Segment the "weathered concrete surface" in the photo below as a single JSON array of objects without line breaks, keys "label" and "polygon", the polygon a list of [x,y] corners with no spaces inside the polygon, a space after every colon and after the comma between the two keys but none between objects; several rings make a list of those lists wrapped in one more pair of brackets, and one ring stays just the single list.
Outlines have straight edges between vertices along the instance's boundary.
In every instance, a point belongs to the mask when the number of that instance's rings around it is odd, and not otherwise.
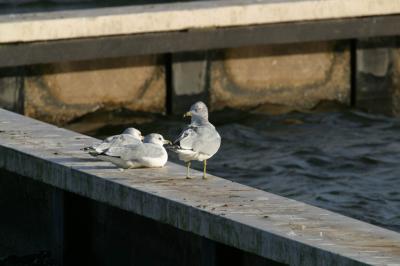
[{"label": "weathered concrete surface", "polygon": [[392,95],[393,99],[392,101],[393,107],[393,114],[396,116],[400,116],[400,38],[396,38],[396,48],[392,49],[393,63],[393,81],[392,79],[393,85]]},{"label": "weathered concrete surface", "polygon": [[397,265],[400,261],[400,234],[312,206],[242,185],[213,176],[207,181],[201,180],[201,173],[193,172],[197,178],[190,180],[185,179],[185,168],[172,163],[161,169],[138,169],[121,172],[108,163],[95,160],[78,149],[93,142],[92,138],[78,134],[6,111],[0,110],[0,168],[22,175],[27,176],[39,181],[122,209],[175,227],[275,261],[293,265]]},{"label": "weathered concrete surface", "polygon": [[0,17],[0,43],[25,42],[74,38],[103,36],[186,30],[207,28],[228,27],[316,20],[396,14],[400,13],[400,2],[391,0],[354,0],[350,1],[344,0],[280,0],[276,1],[264,0],[240,0],[234,1],[224,0],[222,1],[205,1],[151,5],[134,6],[110,8],[102,8],[90,10],[52,12],[44,13],[4,15]]},{"label": "weathered concrete surface", "polygon": [[355,106],[369,112],[382,113],[389,115],[394,114],[393,103],[395,99],[394,79],[395,74],[394,66],[395,60],[394,56],[395,38],[372,38],[368,39],[358,40],[356,44],[356,65],[355,74],[356,80],[355,95],[356,99]]},{"label": "weathered concrete surface", "polygon": [[102,60],[68,63],[64,63],[32,68],[32,76],[25,78],[25,94],[24,109],[26,115],[46,121],[58,124],[62,124],[83,115],[101,108],[112,109],[124,108],[135,111],[156,112],[164,112],[166,94],[164,69],[158,57],[153,56],[129,58]]},{"label": "weathered concrete surface", "polygon": [[14,111],[22,112],[22,108],[23,106],[22,101],[23,97],[23,79],[21,69],[17,68],[13,68],[9,69],[2,69],[0,72],[0,107],[3,108]]},{"label": "weathered concrete surface", "polygon": [[171,96],[171,111],[175,114],[180,114],[187,111],[192,103],[201,100],[208,103],[208,85],[209,77],[208,79],[209,72],[208,68],[209,64],[208,56],[208,52],[201,51],[203,52],[180,53],[172,55],[171,62],[172,89]]},{"label": "weathered concrete surface", "polygon": [[386,38],[374,38],[358,40],[357,45],[356,84],[356,107],[360,108],[366,111],[376,113],[382,113],[387,115],[400,116],[400,41],[399,37],[390,37]]},{"label": "weathered concrete surface", "polygon": [[283,105],[298,109],[307,109],[313,107],[322,100],[333,100],[343,103],[349,103],[350,91],[350,63],[349,46],[345,43],[312,43],[242,48],[236,49],[228,49],[222,56],[218,55],[211,68],[211,86],[210,93],[212,109],[219,109],[224,107],[241,108],[253,107],[258,105],[267,104]]}]

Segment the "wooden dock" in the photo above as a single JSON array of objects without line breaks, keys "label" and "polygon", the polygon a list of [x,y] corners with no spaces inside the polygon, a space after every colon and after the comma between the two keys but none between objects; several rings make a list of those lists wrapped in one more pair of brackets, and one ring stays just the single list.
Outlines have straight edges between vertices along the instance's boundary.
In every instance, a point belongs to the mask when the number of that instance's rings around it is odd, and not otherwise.
[{"label": "wooden dock", "polygon": [[[163,169],[140,169],[121,172],[108,163],[95,160],[80,150],[84,146],[93,142],[92,138],[25,117],[0,109],[0,168],[7,171],[50,185],[64,191],[68,191],[124,210],[199,236],[281,263],[293,265],[400,265],[400,234],[325,210],[213,176],[207,181],[201,180],[201,173],[193,172],[197,178],[191,180],[185,179],[185,168],[169,162]],[[56,239],[64,239],[61,235]]]},{"label": "wooden dock", "polygon": [[4,15],[0,16],[0,67],[89,59],[106,58],[146,54],[152,54],[213,49],[254,45],[343,39],[398,35],[400,31],[400,0],[355,0],[351,1],[341,0],[274,0],[242,0],[224,1],[203,1],[135,6],[52,12]]}]

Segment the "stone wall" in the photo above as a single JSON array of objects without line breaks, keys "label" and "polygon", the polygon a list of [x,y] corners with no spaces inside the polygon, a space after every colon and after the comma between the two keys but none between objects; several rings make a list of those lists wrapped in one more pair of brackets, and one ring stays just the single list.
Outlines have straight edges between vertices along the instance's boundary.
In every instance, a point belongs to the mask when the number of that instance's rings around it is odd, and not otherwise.
[{"label": "stone wall", "polygon": [[174,113],[180,113],[196,100],[203,100],[209,103],[211,110],[218,110],[226,107],[244,109],[257,107],[262,112],[271,113],[271,105],[283,106],[287,112],[294,109],[311,109],[321,101],[330,100],[346,104],[350,104],[350,42],[319,42],[313,43],[251,47],[205,52],[175,54],[168,61],[164,55],[89,61],[25,67],[16,78],[0,78],[0,105],[13,110],[14,106],[22,106],[19,110],[29,116],[60,125],[67,123],[97,110],[117,110],[123,108],[134,111],[161,113],[165,113],[167,108]]},{"label": "stone wall", "polygon": [[213,109],[220,109],[224,107],[243,108],[267,104],[274,104],[286,106],[298,109],[310,109],[323,100],[334,100],[348,105],[350,94],[350,65],[349,46],[345,43],[309,43],[307,44],[297,44],[242,48],[236,49],[228,49],[212,63],[211,72],[211,85],[210,89],[211,105]]},{"label": "stone wall", "polygon": [[358,40],[353,47],[355,53],[351,53],[350,41],[322,42],[237,48],[214,51],[205,51],[173,54],[170,58],[163,55],[99,60],[15,68],[0,70],[0,107],[22,112],[29,116],[52,123],[63,125],[84,115],[99,110],[118,110],[122,108],[134,111],[160,113],[170,112],[179,114],[186,110],[194,101],[201,100],[208,102],[211,110],[219,110],[226,107],[240,109],[252,109],[264,113],[279,113],[294,110],[310,110],[323,101],[335,101],[349,106],[352,98],[354,106],[366,111],[400,116],[400,41],[398,37]]},{"label": "stone wall", "polygon": [[278,105],[282,111],[289,111],[295,109],[308,109],[312,108],[322,101],[335,101],[348,105],[350,101],[350,42],[320,42],[300,44],[259,46],[198,53],[185,53],[174,56],[172,62],[173,66],[172,71],[173,80],[172,111],[181,112],[189,107],[191,102],[201,99],[208,99],[212,111],[227,107],[239,109],[245,109],[257,107],[259,111],[266,113],[274,113]]},{"label": "stone wall", "polygon": [[24,109],[26,115],[57,124],[61,124],[102,108],[111,110],[120,108],[124,108],[134,111],[161,113],[165,111],[166,90],[164,69],[159,57],[153,56],[121,59],[115,59],[57,64],[30,68],[29,76],[25,77],[24,90]]}]

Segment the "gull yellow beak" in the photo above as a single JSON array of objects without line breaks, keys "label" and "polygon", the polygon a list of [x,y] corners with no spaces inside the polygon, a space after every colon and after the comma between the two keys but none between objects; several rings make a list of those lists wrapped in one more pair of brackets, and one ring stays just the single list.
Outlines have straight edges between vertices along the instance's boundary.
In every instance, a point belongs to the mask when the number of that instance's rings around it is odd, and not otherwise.
[{"label": "gull yellow beak", "polygon": [[172,142],[168,140],[164,140],[164,144],[172,145]]},{"label": "gull yellow beak", "polygon": [[183,116],[184,117],[191,117],[192,115],[193,114],[189,111],[190,112],[186,112]]}]

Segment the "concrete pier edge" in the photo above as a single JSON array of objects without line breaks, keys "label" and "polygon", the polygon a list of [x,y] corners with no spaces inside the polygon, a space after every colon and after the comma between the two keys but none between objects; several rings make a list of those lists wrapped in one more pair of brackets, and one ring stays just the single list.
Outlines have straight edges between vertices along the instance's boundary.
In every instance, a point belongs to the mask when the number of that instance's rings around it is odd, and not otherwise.
[{"label": "concrete pier edge", "polygon": [[208,181],[202,181],[200,173],[195,171],[196,179],[187,181],[184,177],[184,167],[171,163],[161,169],[139,169],[120,172],[110,164],[96,161],[78,149],[86,145],[92,143],[94,139],[0,109],[0,168],[53,186],[66,191],[70,191],[91,199],[108,204],[210,239],[275,261],[292,265],[396,265],[400,260],[400,234],[312,206],[242,185],[214,176]]}]

